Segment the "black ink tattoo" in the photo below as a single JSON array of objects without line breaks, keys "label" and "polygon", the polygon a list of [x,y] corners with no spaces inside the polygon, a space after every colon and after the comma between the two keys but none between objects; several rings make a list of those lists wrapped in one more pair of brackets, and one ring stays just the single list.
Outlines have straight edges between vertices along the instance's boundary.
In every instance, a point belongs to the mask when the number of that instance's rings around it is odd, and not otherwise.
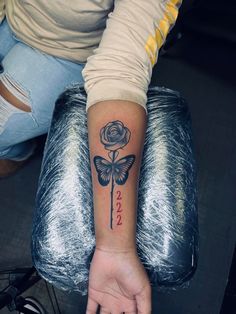
[{"label": "black ink tattoo", "polygon": [[128,155],[118,160],[117,159],[119,154],[118,150],[121,149],[128,144],[131,134],[128,128],[127,129],[121,121],[118,120],[110,122],[100,130],[100,139],[106,150],[110,150],[109,151],[108,155],[111,161],[108,160],[100,156],[94,156],[94,162],[98,175],[98,179],[99,183],[103,186],[107,186],[111,179],[111,197],[110,220],[110,228],[113,229],[113,195],[115,183],[119,185],[124,185],[127,180],[129,175],[129,171],[133,164],[135,160],[135,155]]}]

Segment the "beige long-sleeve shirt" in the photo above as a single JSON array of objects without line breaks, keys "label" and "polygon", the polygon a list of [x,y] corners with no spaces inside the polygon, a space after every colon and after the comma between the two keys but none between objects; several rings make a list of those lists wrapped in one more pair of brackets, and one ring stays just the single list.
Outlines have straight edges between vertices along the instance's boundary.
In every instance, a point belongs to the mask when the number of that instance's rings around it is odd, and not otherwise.
[{"label": "beige long-sleeve shirt", "polygon": [[0,0],[0,23],[1,23],[5,15],[5,7],[4,0]]},{"label": "beige long-sleeve shirt", "polygon": [[59,0],[51,1],[47,0],[0,0],[0,23],[5,15],[12,30],[23,42],[46,53],[77,62],[87,62],[83,72],[88,99],[86,109],[98,102],[106,100],[125,100],[132,101],[142,106],[146,109],[147,91],[150,82],[153,66],[157,63],[158,52],[166,37],[169,30],[175,22],[178,14],[178,10],[181,0]]}]

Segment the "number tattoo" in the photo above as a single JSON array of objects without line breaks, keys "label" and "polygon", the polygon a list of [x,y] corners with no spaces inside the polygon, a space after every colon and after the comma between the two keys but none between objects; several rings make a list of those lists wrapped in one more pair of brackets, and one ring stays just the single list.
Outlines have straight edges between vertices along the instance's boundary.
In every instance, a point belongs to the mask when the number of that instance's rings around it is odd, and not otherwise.
[{"label": "number tattoo", "polygon": [[118,195],[116,199],[117,201],[116,205],[117,207],[117,224],[116,224],[117,226],[122,225],[122,218],[121,214],[123,210],[122,207],[122,205],[120,201],[122,200],[121,193],[122,192],[118,190],[117,192],[117,196]]}]

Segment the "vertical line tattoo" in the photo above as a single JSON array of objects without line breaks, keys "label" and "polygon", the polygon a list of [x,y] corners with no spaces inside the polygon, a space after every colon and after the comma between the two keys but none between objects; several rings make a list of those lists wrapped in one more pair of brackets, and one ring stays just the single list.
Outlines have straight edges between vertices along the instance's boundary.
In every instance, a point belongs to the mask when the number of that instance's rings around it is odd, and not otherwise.
[{"label": "vertical line tattoo", "polygon": [[[114,187],[114,183],[113,170],[112,173],[112,180],[111,195],[111,208],[110,213],[111,211],[110,218],[110,227],[112,230],[113,222],[113,209],[114,211],[113,206],[113,195]],[[115,157],[115,152],[112,152],[112,162],[114,165]]]},{"label": "vertical line tattoo", "polygon": [[111,180],[111,189],[110,196],[111,194],[110,209],[110,228],[113,229],[113,195],[114,191],[115,183],[119,185],[124,185],[128,178],[130,168],[131,168],[135,160],[135,155],[128,155],[117,160],[119,154],[118,150],[121,149],[128,144],[131,134],[130,130],[119,120],[115,120],[106,124],[100,131],[100,140],[106,150],[109,150],[108,156],[111,161],[108,160],[100,156],[95,156],[93,160],[98,175],[98,179],[99,183],[103,186],[107,186]]}]

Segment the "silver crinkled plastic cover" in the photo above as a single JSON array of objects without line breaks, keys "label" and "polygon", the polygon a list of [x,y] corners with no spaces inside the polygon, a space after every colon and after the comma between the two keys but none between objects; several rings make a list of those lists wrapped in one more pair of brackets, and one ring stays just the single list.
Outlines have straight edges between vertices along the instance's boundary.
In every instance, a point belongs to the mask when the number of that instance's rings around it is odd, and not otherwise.
[{"label": "silver crinkled plastic cover", "polygon": [[[137,230],[137,247],[140,258],[148,273],[151,283],[156,286],[174,289],[178,286],[186,286],[196,270],[198,255],[198,226],[196,192],[196,174],[193,150],[190,114],[186,103],[179,93],[165,88],[150,87],[148,93],[148,121],[139,184]],[[82,294],[87,294],[89,268],[95,246],[92,187],[89,157],[86,111],[86,93],[81,85],[75,85],[62,94],[57,101],[49,133],[47,138],[36,200],[36,209],[33,222],[32,243],[32,255],[34,264],[41,276],[57,287],[65,290],[78,291]]]}]

